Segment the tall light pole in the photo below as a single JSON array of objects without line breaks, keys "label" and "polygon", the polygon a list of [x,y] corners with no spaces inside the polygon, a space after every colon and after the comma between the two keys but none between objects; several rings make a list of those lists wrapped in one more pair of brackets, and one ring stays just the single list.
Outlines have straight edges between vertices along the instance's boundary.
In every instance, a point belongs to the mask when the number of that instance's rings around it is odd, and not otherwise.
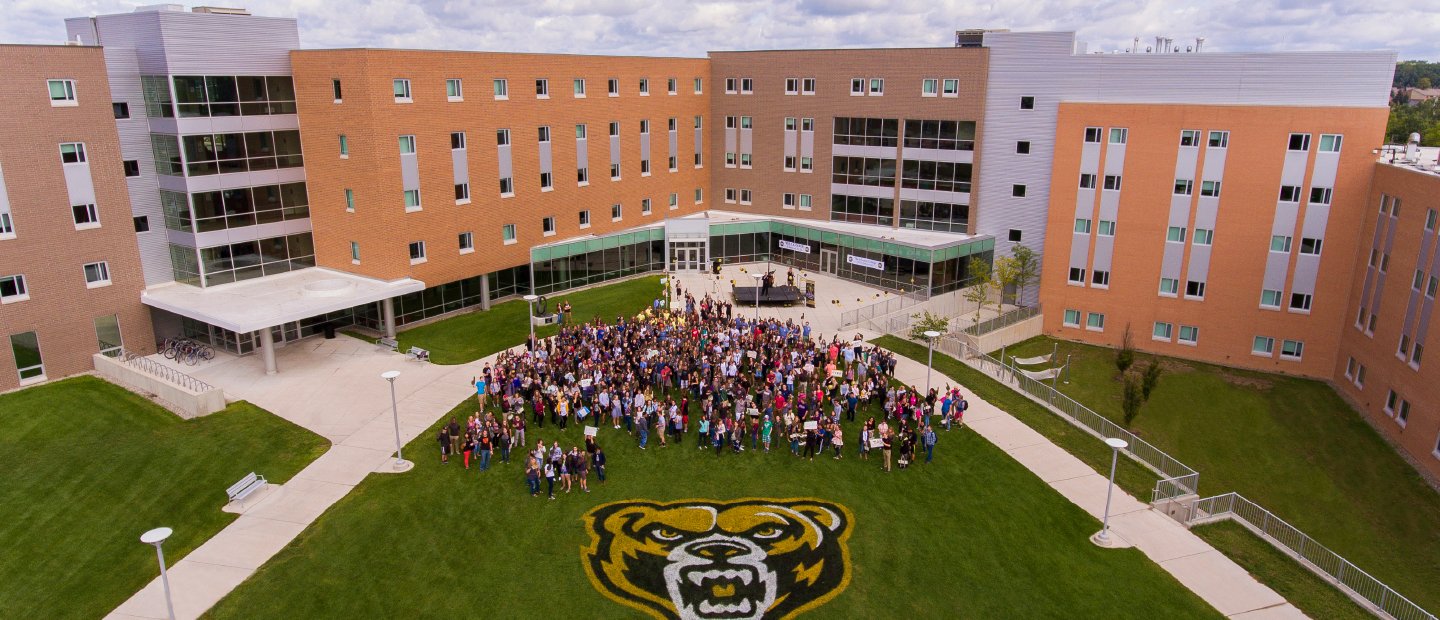
[{"label": "tall light pole", "polygon": [[538,296],[533,294],[524,295],[523,299],[527,302],[529,325],[530,323],[530,335],[532,343],[535,339],[534,318],[534,304],[537,299],[538,301]]},{"label": "tall light pole", "polygon": [[1092,537],[1092,541],[1098,545],[1107,547],[1112,544],[1108,534],[1108,522],[1111,500],[1113,494],[1115,474],[1119,451],[1128,447],[1128,442],[1119,438],[1106,438],[1105,443],[1112,448],[1112,462],[1109,479],[1109,485],[1107,489],[1107,495],[1102,523],[1102,530]]},{"label": "tall light pole", "polygon": [[168,576],[162,546],[163,542],[172,535],[173,529],[166,527],[161,527],[144,532],[140,538],[141,542],[153,545],[156,549],[165,599],[167,607],[168,616],[170,620],[175,620],[175,616],[170,589],[168,582]]},{"label": "tall light pole", "polygon": [[751,274],[755,279],[755,288],[754,292],[755,296],[755,317],[758,322],[759,315],[758,311],[761,291],[762,289],[761,284],[765,274]]},{"label": "tall light pole", "polygon": [[931,379],[933,364],[933,345],[934,339],[940,336],[940,332],[933,330],[928,330],[923,333],[927,340],[927,384],[926,397],[929,396],[931,388]]},{"label": "tall light pole", "polygon": [[394,469],[398,471],[406,471],[413,465],[403,459],[402,448],[402,444],[398,419],[398,404],[396,398],[395,385],[395,381],[401,373],[395,370],[390,370],[381,374],[381,377],[389,382],[392,401],[392,414],[394,421],[394,425],[396,445],[396,459],[393,465]]}]

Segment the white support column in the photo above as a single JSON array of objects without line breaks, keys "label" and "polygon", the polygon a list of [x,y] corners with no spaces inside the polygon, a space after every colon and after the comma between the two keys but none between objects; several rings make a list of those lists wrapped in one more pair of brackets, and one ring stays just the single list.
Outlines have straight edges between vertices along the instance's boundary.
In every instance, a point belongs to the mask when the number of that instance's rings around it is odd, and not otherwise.
[{"label": "white support column", "polygon": [[382,301],[382,314],[383,330],[386,338],[395,338],[394,297],[387,298]]},{"label": "white support column", "polygon": [[278,373],[275,357],[275,349],[272,332],[270,327],[265,327],[260,330],[260,348],[262,357],[264,361],[266,374],[271,375]]},{"label": "white support column", "polygon": [[482,310],[487,311],[491,309],[490,294],[488,280],[488,274],[482,274],[480,277],[480,284],[481,306]]}]

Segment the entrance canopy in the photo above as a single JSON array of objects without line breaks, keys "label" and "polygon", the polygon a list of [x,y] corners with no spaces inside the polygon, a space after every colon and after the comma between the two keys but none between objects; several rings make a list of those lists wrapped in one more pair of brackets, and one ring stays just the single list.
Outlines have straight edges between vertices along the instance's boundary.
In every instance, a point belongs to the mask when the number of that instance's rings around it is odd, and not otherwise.
[{"label": "entrance canopy", "polygon": [[384,281],[317,267],[262,278],[203,288],[179,283],[170,283],[148,288],[141,294],[143,304],[239,333],[247,333],[294,321],[421,291],[426,287],[422,281],[407,278],[391,281]]}]

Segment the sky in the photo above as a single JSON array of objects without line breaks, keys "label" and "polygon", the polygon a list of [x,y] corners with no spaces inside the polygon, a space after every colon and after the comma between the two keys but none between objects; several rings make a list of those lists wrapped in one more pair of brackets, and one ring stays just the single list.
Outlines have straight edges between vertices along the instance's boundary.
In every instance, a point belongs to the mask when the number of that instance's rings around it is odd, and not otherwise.
[{"label": "sky", "polygon": [[[701,57],[709,50],[859,47],[922,47],[951,45],[954,30],[969,28],[1071,31],[1093,51],[1128,48],[1137,35],[1143,48],[1161,34],[1187,45],[1203,35],[1206,51],[1395,50],[1401,59],[1440,61],[1440,0],[1005,0],[729,0],[713,1],[647,0],[213,0],[212,5],[245,7],[256,15],[297,17],[304,48],[378,47]],[[109,0],[4,0],[4,19],[0,21],[0,43],[56,43],[64,38],[64,18],[132,11],[140,3]]]}]

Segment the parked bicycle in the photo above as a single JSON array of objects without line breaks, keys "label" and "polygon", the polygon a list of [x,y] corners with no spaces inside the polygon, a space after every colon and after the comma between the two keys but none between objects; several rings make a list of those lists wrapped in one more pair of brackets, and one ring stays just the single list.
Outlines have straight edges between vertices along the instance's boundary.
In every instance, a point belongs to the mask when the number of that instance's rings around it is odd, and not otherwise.
[{"label": "parked bicycle", "polygon": [[172,337],[165,340],[161,348],[161,353],[165,358],[190,365],[195,365],[202,361],[214,359],[214,349],[208,345],[186,338]]}]

